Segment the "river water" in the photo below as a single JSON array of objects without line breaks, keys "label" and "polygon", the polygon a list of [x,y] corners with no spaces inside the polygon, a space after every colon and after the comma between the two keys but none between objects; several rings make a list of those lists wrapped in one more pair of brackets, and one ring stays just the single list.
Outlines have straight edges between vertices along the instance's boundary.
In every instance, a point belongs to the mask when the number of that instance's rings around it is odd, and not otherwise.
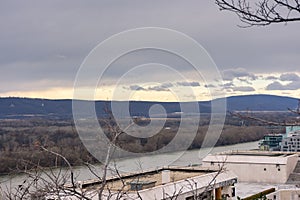
[{"label": "river water", "polygon": [[[215,147],[211,149],[203,149],[200,151],[199,149],[186,151],[175,152],[167,153],[156,155],[146,156],[135,158],[128,158],[120,159],[114,162],[114,166],[121,172],[138,172],[144,170],[155,169],[164,166],[184,166],[201,164],[201,159],[208,153],[214,153],[233,150],[243,150],[258,149],[258,141],[255,142],[243,143],[232,145],[225,146]],[[13,188],[23,182],[27,177],[21,174],[13,176],[0,176],[0,187],[4,190],[8,188]],[[76,180],[84,180],[96,178],[85,165],[73,168],[76,175]],[[100,165],[95,165],[95,169],[98,169],[98,174],[102,173],[99,171]]]}]

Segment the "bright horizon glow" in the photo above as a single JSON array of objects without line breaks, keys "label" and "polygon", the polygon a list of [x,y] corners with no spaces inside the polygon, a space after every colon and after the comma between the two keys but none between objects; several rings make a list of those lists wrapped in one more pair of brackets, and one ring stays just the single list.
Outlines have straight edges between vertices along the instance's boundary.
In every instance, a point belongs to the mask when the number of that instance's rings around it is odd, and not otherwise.
[{"label": "bright horizon glow", "polygon": [[[293,97],[294,98],[300,98],[300,89],[294,90],[266,90],[266,86],[273,82],[273,80],[269,80],[266,78],[272,76],[276,77],[280,77],[280,73],[275,73],[273,74],[255,74],[255,76],[260,77],[255,80],[251,80],[247,79],[242,81],[236,78],[230,81],[224,81],[224,84],[228,83],[232,83],[238,87],[247,87],[251,86],[256,90],[252,91],[235,91],[230,88],[225,89],[225,97],[233,96],[248,95],[262,94]],[[0,93],[0,97],[17,97],[49,99],[73,99],[73,87],[53,87],[51,88],[46,88],[42,90],[22,91],[12,91]],[[179,101],[176,97],[171,91],[174,91],[184,92],[184,87],[179,91],[179,87],[174,86],[167,91],[142,91],[130,90],[128,85],[124,85],[124,89],[118,92],[123,94],[130,92],[130,101],[147,101],[170,102],[177,102]],[[114,89],[114,86],[103,86],[95,91],[95,99],[80,98],[83,100],[108,100],[127,101],[126,94],[123,99],[121,94],[121,98],[117,99],[112,98]],[[192,88],[197,101],[204,101],[212,99],[210,92],[205,86],[204,88],[205,83],[199,81],[199,86],[193,87]],[[180,101],[194,101],[187,97],[186,99]],[[284,85],[290,83],[288,80],[286,84],[279,80]],[[217,97],[219,95],[213,94]]]},{"label": "bright horizon glow", "polygon": [[[28,98],[47,99],[51,100],[68,99],[73,99],[73,88],[54,88],[44,91],[38,91],[16,92],[11,92],[5,93],[0,95],[0,98],[16,97],[17,98]],[[298,93],[292,93],[295,95],[291,95],[291,93],[274,91],[269,91],[267,92],[263,90],[260,90],[255,92],[239,93],[226,93],[226,97],[236,96],[255,95],[271,95],[288,97],[300,99],[300,94],[299,90]],[[175,100],[177,99],[171,98],[161,98],[162,93],[154,95],[152,94],[154,93],[150,94],[148,95],[150,96],[145,96],[141,99],[139,95],[135,98],[130,99],[130,101],[144,101],[165,102],[179,102]],[[116,101],[126,101],[129,99],[110,99],[105,96],[101,97],[99,96],[94,99],[78,99],[81,100],[91,100],[102,101],[100,100],[107,101],[113,100]],[[197,98],[197,101],[207,101],[212,100],[212,99],[208,97],[204,97],[202,98]]]}]

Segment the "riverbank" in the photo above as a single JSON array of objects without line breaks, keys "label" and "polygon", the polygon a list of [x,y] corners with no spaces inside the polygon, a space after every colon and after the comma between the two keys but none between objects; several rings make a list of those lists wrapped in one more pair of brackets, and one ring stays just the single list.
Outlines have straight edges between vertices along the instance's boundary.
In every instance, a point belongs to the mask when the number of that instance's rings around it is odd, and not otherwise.
[{"label": "riverbank", "polygon": [[[36,120],[33,119],[29,120],[0,121],[0,174],[17,173],[26,170],[35,169],[37,166],[46,168],[56,166],[63,167],[67,166],[65,161],[55,155],[41,150],[39,147],[42,146],[52,151],[60,154],[66,158],[72,166],[78,166],[85,162],[96,164],[98,161],[87,150],[80,139],[71,121],[58,121]],[[154,136],[147,138],[143,138],[133,137],[128,134],[122,133],[114,144],[127,152],[134,152],[137,154],[153,152],[164,149],[167,145],[170,152],[187,149],[197,149],[201,148],[202,143],[207,133],[208,125],[201,125],[195,134],[190,128],[193,124],[193,120],[183,129],[182,133],[178,134],[178,130],[180,126],[180,119],[166,120],[164,127]],[[269,131],[261,126],[244,126],[224,125],[222,133],[216,142],[216,146],[221,146],[253,141],[261,139]],[[208,123],[207,119],[203,118],[202,123]],[[104,146],[102,151],[104,155],[107,150]],[[127,154],[117,156],[127,157]],[[103,129],[107,128],[103,124]],[[108,133],[107,138],[111,138]]]},{"label": "riverbank", "polygon": [[[161,154],[149,156],[145,156],[132,158],[125,158],[119,159],[114,162],[112,166],[118,169],[119,173],[137,172],[150,169],[154,169],[163,166],[180,166],[197,165],[201,164],[200,153],[199,149],[195,149],[193,150],[181,151]],[[27,176],[23,174],[18,174],[20,175],[0,176],[0,186],[2,189],[13,188],[17,187],[22,182],[27,179]],[[244,150],[257,149],[258,145],[258,141],[254,141],[256,142],[242,143],[233,145],[229,145],[220,147],[215,147],[211,149],[210,153],[222,152],[232,150]],[[73,168],[76,181],[80,181],[90,179],[96,179],[95,175],[85,166],[78,166]],[[101,175],[101,169],[100,164],[97,164],[93,167],[98,175]],[[66,168],[63,168],[63,173],[67,173]],[[108,176],[112,174],[109,170]]]}]

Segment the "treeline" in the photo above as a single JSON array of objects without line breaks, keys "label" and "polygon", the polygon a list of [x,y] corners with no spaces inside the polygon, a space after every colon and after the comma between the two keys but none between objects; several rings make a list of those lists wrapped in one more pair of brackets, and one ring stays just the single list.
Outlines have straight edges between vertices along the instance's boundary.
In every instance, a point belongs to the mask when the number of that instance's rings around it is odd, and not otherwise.
[{"label": "treeline", "polygon": [[[73,121],[69,120],[61,121],[42,119],[21,119],[17,120],[0,120],[0,173],[3,174],[17,171],[18,172],[34,168],[38,165],[44,167],[63,166],[67,165],[58,156],[44,151],[39,148],[42,146],[52,151],[60,154],[67,158],[72,165],[80,165],[84,162],[96,163],[97,161],[86,149],[82,143],[74,126]],[[196,135],[191,134],[192,130],[189,125],[183,128],[181,135],[176,135],[181,124],[180,119],[173,119],[167,120],[163,128],[154,136],[147,138],[138,138],[122,133],[116,139],[115,144],[126,150],[133,152],[152,152],[162,148],[167,145],[177,136],[176,142],[173,145],[173,150],[179,150],[188,137],[192,137],[192,142],[189,149],[200,148],[208,128],[208,118],[202,120]],[[216,145],[226,145],[259,140],[270,131],[264,127],[255,125],[247,126],[240,126],[233,118],[234,125],[225,125],[222,133]],[[105,131],[108,138],[112,138],[112,134],[109,127],[114,124],[107,125],[107,120],[99,120],[100,123]],[[147,120],[141,120],[136,122],[140,125],[145,126],[148,124]]]},{"label": "treeline", "polygon": [[81,142],[76,131],[75,131],[71,121],[54,121],[42,119],[31,119],[27,120],[0,120],[0,174],[18,172],[34,168],[38,165],[43,167],[62,166],[66,166],[66,163],[62,161],[59,157],[41,150],[41,145],[52,151],[65,156],[72,165],[81,165],[83,161],[96,162],[96,160],[90,155]]}]

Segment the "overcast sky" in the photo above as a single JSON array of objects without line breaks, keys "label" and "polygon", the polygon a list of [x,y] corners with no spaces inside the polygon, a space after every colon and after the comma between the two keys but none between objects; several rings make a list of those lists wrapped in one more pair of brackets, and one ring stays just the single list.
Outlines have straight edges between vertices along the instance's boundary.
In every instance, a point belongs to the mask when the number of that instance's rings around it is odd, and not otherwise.
[{"label": "overcast sky", "polygon": [[[1,84],[0,96],[12,96],[50,98],[72,98],[74,81],[77,72],[84,59],[95,46],[112,35],[130,29],[144,27],[162,27],[176,30],[186,34],[194,39],[206,49],[223,75],[224,85],[207,83],[193,75],[192,71],[184,61],[161,52],[141,51],[123,58],[117,62],[107,71],[106,78],[97,90],[97,99],[110,99],[114,88],[114,80],[119,80],[127,66],[150,62],[165,63],[176,69],[182,68],[183,73],[187,78],[181,81],[177,76],[171,77],[168,71],[164,69],[160,70],[157,66],[149,67],[141,73],[137,71],[131,75],[130,81],[122,81],[122,92],[133,92],[129,98],[139,100],[151,100],[174,101],[174,91],[178,88],[188,87],[194,89],[197,100],[209,99],[208,86],[213,87],[225,92],[227,96],[243,94],[275,94],[287,96],[300,97],[300,68],[299,64],[300,54],[300,23],[281,24],[262,27],[240,28],[236,25],[242,24],[234,14],[226,12],[220,12],[213,1],[201,1],[197,0],[185,1],[174,0],[170,1],[80,1],[73,0],[57,1],[29,1],[1,1],[0,10],[0,80]],[[134,75],[139,78],[132,78]]]}]

